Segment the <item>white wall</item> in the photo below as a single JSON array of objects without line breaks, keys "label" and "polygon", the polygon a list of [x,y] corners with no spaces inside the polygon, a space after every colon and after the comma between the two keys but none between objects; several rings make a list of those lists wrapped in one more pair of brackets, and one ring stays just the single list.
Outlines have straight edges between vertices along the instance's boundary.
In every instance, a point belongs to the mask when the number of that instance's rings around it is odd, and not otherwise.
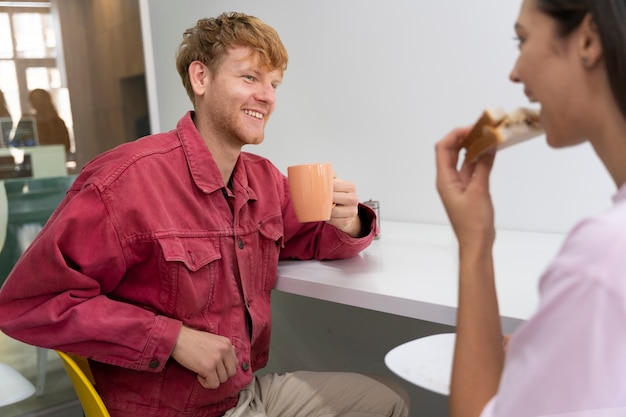
[{"label": "white wall", "polygon": [[[382,218],[393,220],[446,223],[446,217],[435,190],[434,143],[452,127],[473,123],[484,107],[499,105],[508,110],[527,103],[520,86],[508,82],[508,74],[517,54],[513,28],[520,1],[484,0],[469,2],[462,0],[434,1],[402,0],[319,0],[306,2],[275,0],[185,0],[184,4],[169,0],[141,0],[153,130],[169,130],[191,106],[175,69],[174,56],[183,31],[202,17],[214,16],[223,11],[237,10],[258,16],[277,29],[290,54],[289,66],[278,95],[278,106],[267,128],[265,144],[245,150],[267,156],[282,170],[292,163],[328,161],[333,163],[339,176],[356,182],[361,199],[380,199]],[[565,232],[581,217],[597,212],[609,205],[614,186],[588,145],[557,151],[548,148],[543,137],[499,153],[493,173],[492,187],[498,227],[514,229]]]}]

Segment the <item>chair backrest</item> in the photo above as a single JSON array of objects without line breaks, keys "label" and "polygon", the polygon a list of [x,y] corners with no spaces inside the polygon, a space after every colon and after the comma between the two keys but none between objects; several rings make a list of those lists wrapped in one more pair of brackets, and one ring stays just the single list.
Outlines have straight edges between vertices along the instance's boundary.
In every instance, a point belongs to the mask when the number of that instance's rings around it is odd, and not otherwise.
[{"label": "chair backrest", "polygon": [[80,402],[86,417],[111,417],[105,405],[95,388],[92,376],[87,359],[79,356],[73,355],[60,351],[56,351],[62,361],[67,373],[71,380]]}]

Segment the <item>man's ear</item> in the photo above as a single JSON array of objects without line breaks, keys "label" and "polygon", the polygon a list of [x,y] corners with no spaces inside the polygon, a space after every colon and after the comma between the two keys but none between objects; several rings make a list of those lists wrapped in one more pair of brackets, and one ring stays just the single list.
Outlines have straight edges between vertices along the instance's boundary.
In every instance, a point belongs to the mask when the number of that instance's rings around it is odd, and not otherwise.
[{"label": "man's ear", "polygon": [[210,78],[209,70],[204,64],[199,61],[193,61],[189,66],[188,71],[190,82],[195,95],[199,96],[204,95],[208,83]]},{"label": "man's ear", "polygon": [[581,23],[579,30],[579,34],[578,51],[584,66],[587,68],[592,68],[600,61],[603,55],[603,50],[600,37],[597,28],[597,26],[591,15],[588,13]]}]

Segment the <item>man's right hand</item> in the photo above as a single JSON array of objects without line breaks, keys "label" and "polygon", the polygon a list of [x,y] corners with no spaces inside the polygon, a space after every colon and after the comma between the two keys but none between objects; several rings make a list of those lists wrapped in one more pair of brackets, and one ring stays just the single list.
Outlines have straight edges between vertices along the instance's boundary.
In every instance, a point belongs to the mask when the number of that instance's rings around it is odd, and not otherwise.
[{"label": "man's right hand", "polygon": [[197,374],[198,380],[203,387],[212,389],[216,388],[236,373],[238,362],[234,347],[228,338],[205,332],[196,330],[183,326],[181,330],[171,356],[175,360],[181,365]]}]

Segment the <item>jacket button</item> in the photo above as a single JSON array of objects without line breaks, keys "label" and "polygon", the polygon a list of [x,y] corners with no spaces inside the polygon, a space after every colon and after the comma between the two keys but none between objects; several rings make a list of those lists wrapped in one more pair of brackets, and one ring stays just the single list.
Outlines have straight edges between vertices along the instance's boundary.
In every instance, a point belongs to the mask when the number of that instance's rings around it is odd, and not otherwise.
[{"label": "jacket button", "polygon": [[250,363],[246,361],[242,363],[242,368],[244,371],[248,371],[250,366],[249,364]]},{"label": "jacket button", "polygon": [[244,247],[244,241],[241,239],[239,239],[238,242],[238,247],[241,249],[245,248]]},{"label": "jacket button", "polygon": [[159,361],[157,360],[151,360],[149,364],[149,368],[154,369],[158,368],[159,364]]}]

